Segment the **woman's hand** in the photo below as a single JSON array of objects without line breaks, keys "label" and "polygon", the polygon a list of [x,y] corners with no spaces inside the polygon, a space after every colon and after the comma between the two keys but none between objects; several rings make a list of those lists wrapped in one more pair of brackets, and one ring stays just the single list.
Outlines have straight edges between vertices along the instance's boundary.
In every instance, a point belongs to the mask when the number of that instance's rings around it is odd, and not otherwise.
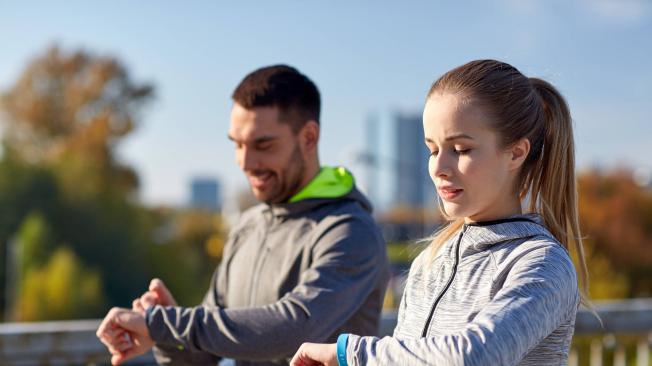
[{"label": "woman's hand", "polygon": [[336,343],[329,344],[303,343],[292,359],[290,363],[291,366],[315,366],[319,365],[332,366],[338,366]]}]

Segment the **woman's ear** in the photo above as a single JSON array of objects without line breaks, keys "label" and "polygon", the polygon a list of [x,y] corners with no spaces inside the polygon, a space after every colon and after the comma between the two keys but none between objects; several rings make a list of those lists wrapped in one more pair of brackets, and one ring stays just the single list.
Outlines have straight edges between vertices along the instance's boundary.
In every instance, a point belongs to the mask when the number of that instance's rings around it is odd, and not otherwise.
[{"label": "woman's ear", "polygon": [[512,145],[508,150],[510,158],[509,165],[510,170],[514,170],[520,168],[523,164],[529,154],[530,150],[530,143],[527,138],[523,138]]}]

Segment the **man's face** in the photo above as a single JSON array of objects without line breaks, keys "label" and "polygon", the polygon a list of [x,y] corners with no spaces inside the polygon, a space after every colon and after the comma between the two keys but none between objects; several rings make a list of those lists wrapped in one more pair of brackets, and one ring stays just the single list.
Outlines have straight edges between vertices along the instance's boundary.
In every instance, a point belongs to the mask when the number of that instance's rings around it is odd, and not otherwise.
[{"label": "man's face", "polygon": [[251,109],[247,109],[235,102],[231,112],[229,138],[235,143],[236,151],[236,162],[246,175],[254,195],[258,200],[268,203],[278,203],[285,202],[298,191],[306,173],[305,160],[300,144],[299,136],[293,132],[290,124],[279,121],[279,109],[275,107],[255,107]]}]

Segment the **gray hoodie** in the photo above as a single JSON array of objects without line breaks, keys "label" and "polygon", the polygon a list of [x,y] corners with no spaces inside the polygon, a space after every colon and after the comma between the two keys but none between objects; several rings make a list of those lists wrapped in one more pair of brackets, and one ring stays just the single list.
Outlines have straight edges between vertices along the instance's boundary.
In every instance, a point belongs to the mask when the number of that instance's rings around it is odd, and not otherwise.
[{"label": "gray hoodie", "polygon": [[568,253],[544,227],[538,215],[524,215],[508,219],[464,226],[461,231],[443,245],[433,262],[430,262],[430,251],[426,250],[415,259],[409,274],[399,312],[397,326],[392,337],[385,338],[349,336],[346,354],[348,365],[566,365],[579,300],[576,273]]},{"label": "gray hoodie", "polygon": [[354,188],[343,197],[326,199],[316,198],[280,205],[258,205],[245,212],[230,234],[221,263],[214,275],[202,305],[192,308],[155,306],[147,310],[146,319],[151,338],[158,344],[155,353],[158,362],[175,364],[216,364],[220,357],[235,358],[238,365],[257,365],[286,364],[302,342],[334,342],[339,333],[376,334],[389,272],[385,245],[379,230],[370,214],[371,206],[359,191]]}]

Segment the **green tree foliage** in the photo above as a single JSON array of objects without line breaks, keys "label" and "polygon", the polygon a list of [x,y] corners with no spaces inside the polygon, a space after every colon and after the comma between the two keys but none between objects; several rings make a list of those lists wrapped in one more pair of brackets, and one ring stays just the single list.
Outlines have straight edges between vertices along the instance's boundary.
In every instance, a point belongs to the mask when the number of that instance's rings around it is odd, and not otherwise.
[{"label": "green tree foliage", "polygon": [[21,295],[14,309],[14,319],[19,321],[54,320],[95,317],[104,310],[104,298],[100,274],[85,267],[71,249],[65,246],[60,246],[50,257],[48,262],[42,268],[29,268],[21,286]]},{"label": "green tree foliage", "polygon": [[[5,298],[6,293],[5,289],[7,272],[6,265],[11,258],[7,258],[7,244],[16,234],[24,220],[31,213],[38,212],[44,221],[57,216],[59,204],[58,197],[58,188],[53,174],[43,167],[21,164],[4,158],[0,163],[0,310],[3,310],[9,299]],[[57,239],[57,232],[48,234]],[[26,257],[21,262],[29,260]]]},{"label": "green tree foliage", "polygon": [[[61,280],[70,280],[67,286],[76,287],[79,280],[64,274],[81,272],[72,268],[65,270],[61,266],[82,266],[79,261],[100,271],[102,277],[96,282],[107,284],[96,293],[102,299],[105,293],[109,304],[127,304],[146,287],[149,275],[148,262],[145,257],[151,229],[147,211],[133,200],[138,187],[137,175],[131,168],[118,161],[115,150],[121,140],[131,132],[137,124],[139,112],[154,92],[150,85],[133,83],[125,67],[114,58],[94,55],[85,51],[67,53],[55,46],[29,64],[13,87],[2,95],[1,109],[4,125],[2,161],[0,165],[0,242],[2,246],[2,287],[5,283],[6,243],[15,236],[23,237],[23,256],[19,262],[26,286],[47,271],[63,276]],[[44,259],[55,251],[50,247],[64,242],[69,244],[69,253],[45,267]],[[3,297],[2,306],[8,302]],[[78,259],[62,260],[69,257]]]},{"label": "green tree foliage", "polygon": [[[152,85],[134,82],[124,66],[116,59],[83,51],[67,52],[53,46],[29,63],[15,84],[0,96],[0,116],[3,126],[3,153],[0,162],[0,308],[11,302],[11,320],[44,320],[102,316],[110,306],[129,306],[134,298],[147,289],[151,277],[163,277],[181,303],[192,304],[200,301],[215,266],[220,259],[226,230],[219,217],[212,213],[199,211],[152,209],[143,206],[137,202],[138,178],[136,172],[117,158],[116,147],[138,125],[142,109],[153,95]],[[6,298],[7,262],[16,267],[12,285],[18,290],[11,300]],[[7,258],[7,242],[17,246],[12,258]]]},{"label": "green tree foliage", "polygon": [[199,303],[208,287],[212,273],[222,257],[226,234],[226,228],[220,216],[212,213],[200,210],[183,210],[174,212],[159,212],[159,239],[163,244],[151,246],[148,255],[151,260],[153,272],[165,282],[179,303],[187,305]]},{"label": "green tree foliage", "polygon": [[21,277],[26,275],[27,272],[33,269],[38,268],[44,265],[55,247],[52,229],[41,213],[35,212],[28,215],[23,222],[17,233],[18,255],[19,266],[22,270]]}]

